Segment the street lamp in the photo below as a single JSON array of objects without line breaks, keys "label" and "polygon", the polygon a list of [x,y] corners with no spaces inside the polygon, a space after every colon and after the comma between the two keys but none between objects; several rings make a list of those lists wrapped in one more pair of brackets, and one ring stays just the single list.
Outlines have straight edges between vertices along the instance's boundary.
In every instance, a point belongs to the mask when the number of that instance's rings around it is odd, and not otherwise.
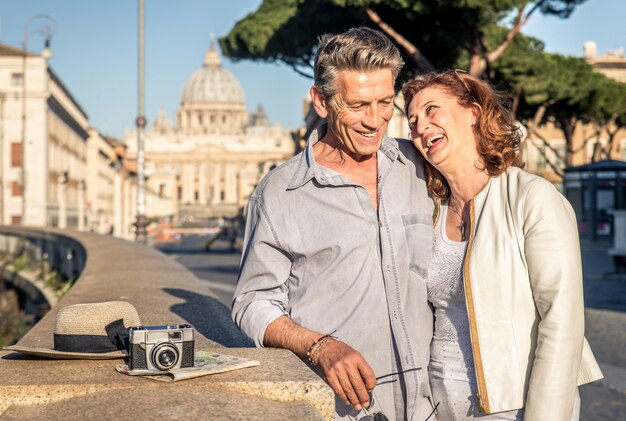
[{"label": "street lamp", "polygon": [[137,133],[137,212],[135,224],[136,232],[136,241],[145,244],[146,240],[148,220],[145,214],[145,162],[144,139],[144,131],[146,124],[146,119],[144,115],[144,0],[138,0],[138,114],[136,119]]},{"label": "street lamp", "polygon": [[[40,54],[45,59],[52,57],[52,53],[49,48],[52,36],[56,30],[56,23],[52,17],[46,14],[38,14],[29,18],[25,23],[23,28],[22,49],[22,113],[21,118],[22,122],[21,133],[21,167],[22,165],[21,177],[22,211],[21,224],[25,224],[26,220],[26,183],[27,179],[26,166],[26,119],[26,92],[27,48],[29,37],[35,34],[43,35],[45,38],[44,50]],[[29,33],[29,27],[35,20],[42,20],[41,26]]]}]

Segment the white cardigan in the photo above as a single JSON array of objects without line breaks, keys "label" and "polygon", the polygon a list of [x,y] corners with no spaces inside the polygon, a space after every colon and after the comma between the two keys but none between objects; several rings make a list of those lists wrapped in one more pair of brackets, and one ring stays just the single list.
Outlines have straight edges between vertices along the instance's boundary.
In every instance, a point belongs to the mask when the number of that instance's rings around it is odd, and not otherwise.
[{"label": "white cardigan", "polygon": [[569,202],[547,181],[516,168],[510,168],[504,174],[492,178],[482,191],[470,202],[471,231],[464,266],[464,282],[480,402],[483,412],[492,413],[525,407],[525,420],[569,420],[572,412],[576,386],[602,378],[602,374],[584,336],[584,311],[581,258],[576,219]]}]

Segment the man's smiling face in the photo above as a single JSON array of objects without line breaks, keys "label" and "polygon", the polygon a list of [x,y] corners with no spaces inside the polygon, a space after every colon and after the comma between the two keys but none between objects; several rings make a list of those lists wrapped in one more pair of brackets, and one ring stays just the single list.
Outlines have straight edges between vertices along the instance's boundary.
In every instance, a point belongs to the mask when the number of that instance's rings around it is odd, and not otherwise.
[{"label": "man's smiling face", "polygon": [[342,70],[339,74],[337,80],[339,87],[337,94],[329,101],[323,101],[326,115],[329,125],[329,134],[334,138],[338,147],[357,160],[375,154],[379,149],[394,109],[393,101],[394,95],[393,77],[391,69],[380,69],[371,71]]}]

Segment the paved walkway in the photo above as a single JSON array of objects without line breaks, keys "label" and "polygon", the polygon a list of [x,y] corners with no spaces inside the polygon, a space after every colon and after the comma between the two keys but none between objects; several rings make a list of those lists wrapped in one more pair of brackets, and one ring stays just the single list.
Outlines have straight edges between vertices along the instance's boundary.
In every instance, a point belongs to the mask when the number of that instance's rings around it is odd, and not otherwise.
[{"label": "paved walkway", "polygon": [[605,378],[600,381],[580,388],[582,405],[581,416],[582,421],[626,420],[626,274],[616,274],[612,259],[608,254],[608,249],[612,248],[612,240],[601,239],[594,241],[583,239],[581,244],[583,263],[586,316],[586,335],[603,371]]}]

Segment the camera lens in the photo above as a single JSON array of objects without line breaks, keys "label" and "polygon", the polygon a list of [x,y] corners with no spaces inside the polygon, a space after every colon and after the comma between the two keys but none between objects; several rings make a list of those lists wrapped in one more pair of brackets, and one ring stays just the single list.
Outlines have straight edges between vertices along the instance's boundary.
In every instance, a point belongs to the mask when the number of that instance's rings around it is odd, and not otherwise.
[{"label": "camera lens", "polygon": [[152,362],[154,366],[160,370],[165,371],[169,370],[176,366],[179,358],[179,353],[176,347],[169,343],[161,343],[156,346],[153,350],[152,355]]}]

